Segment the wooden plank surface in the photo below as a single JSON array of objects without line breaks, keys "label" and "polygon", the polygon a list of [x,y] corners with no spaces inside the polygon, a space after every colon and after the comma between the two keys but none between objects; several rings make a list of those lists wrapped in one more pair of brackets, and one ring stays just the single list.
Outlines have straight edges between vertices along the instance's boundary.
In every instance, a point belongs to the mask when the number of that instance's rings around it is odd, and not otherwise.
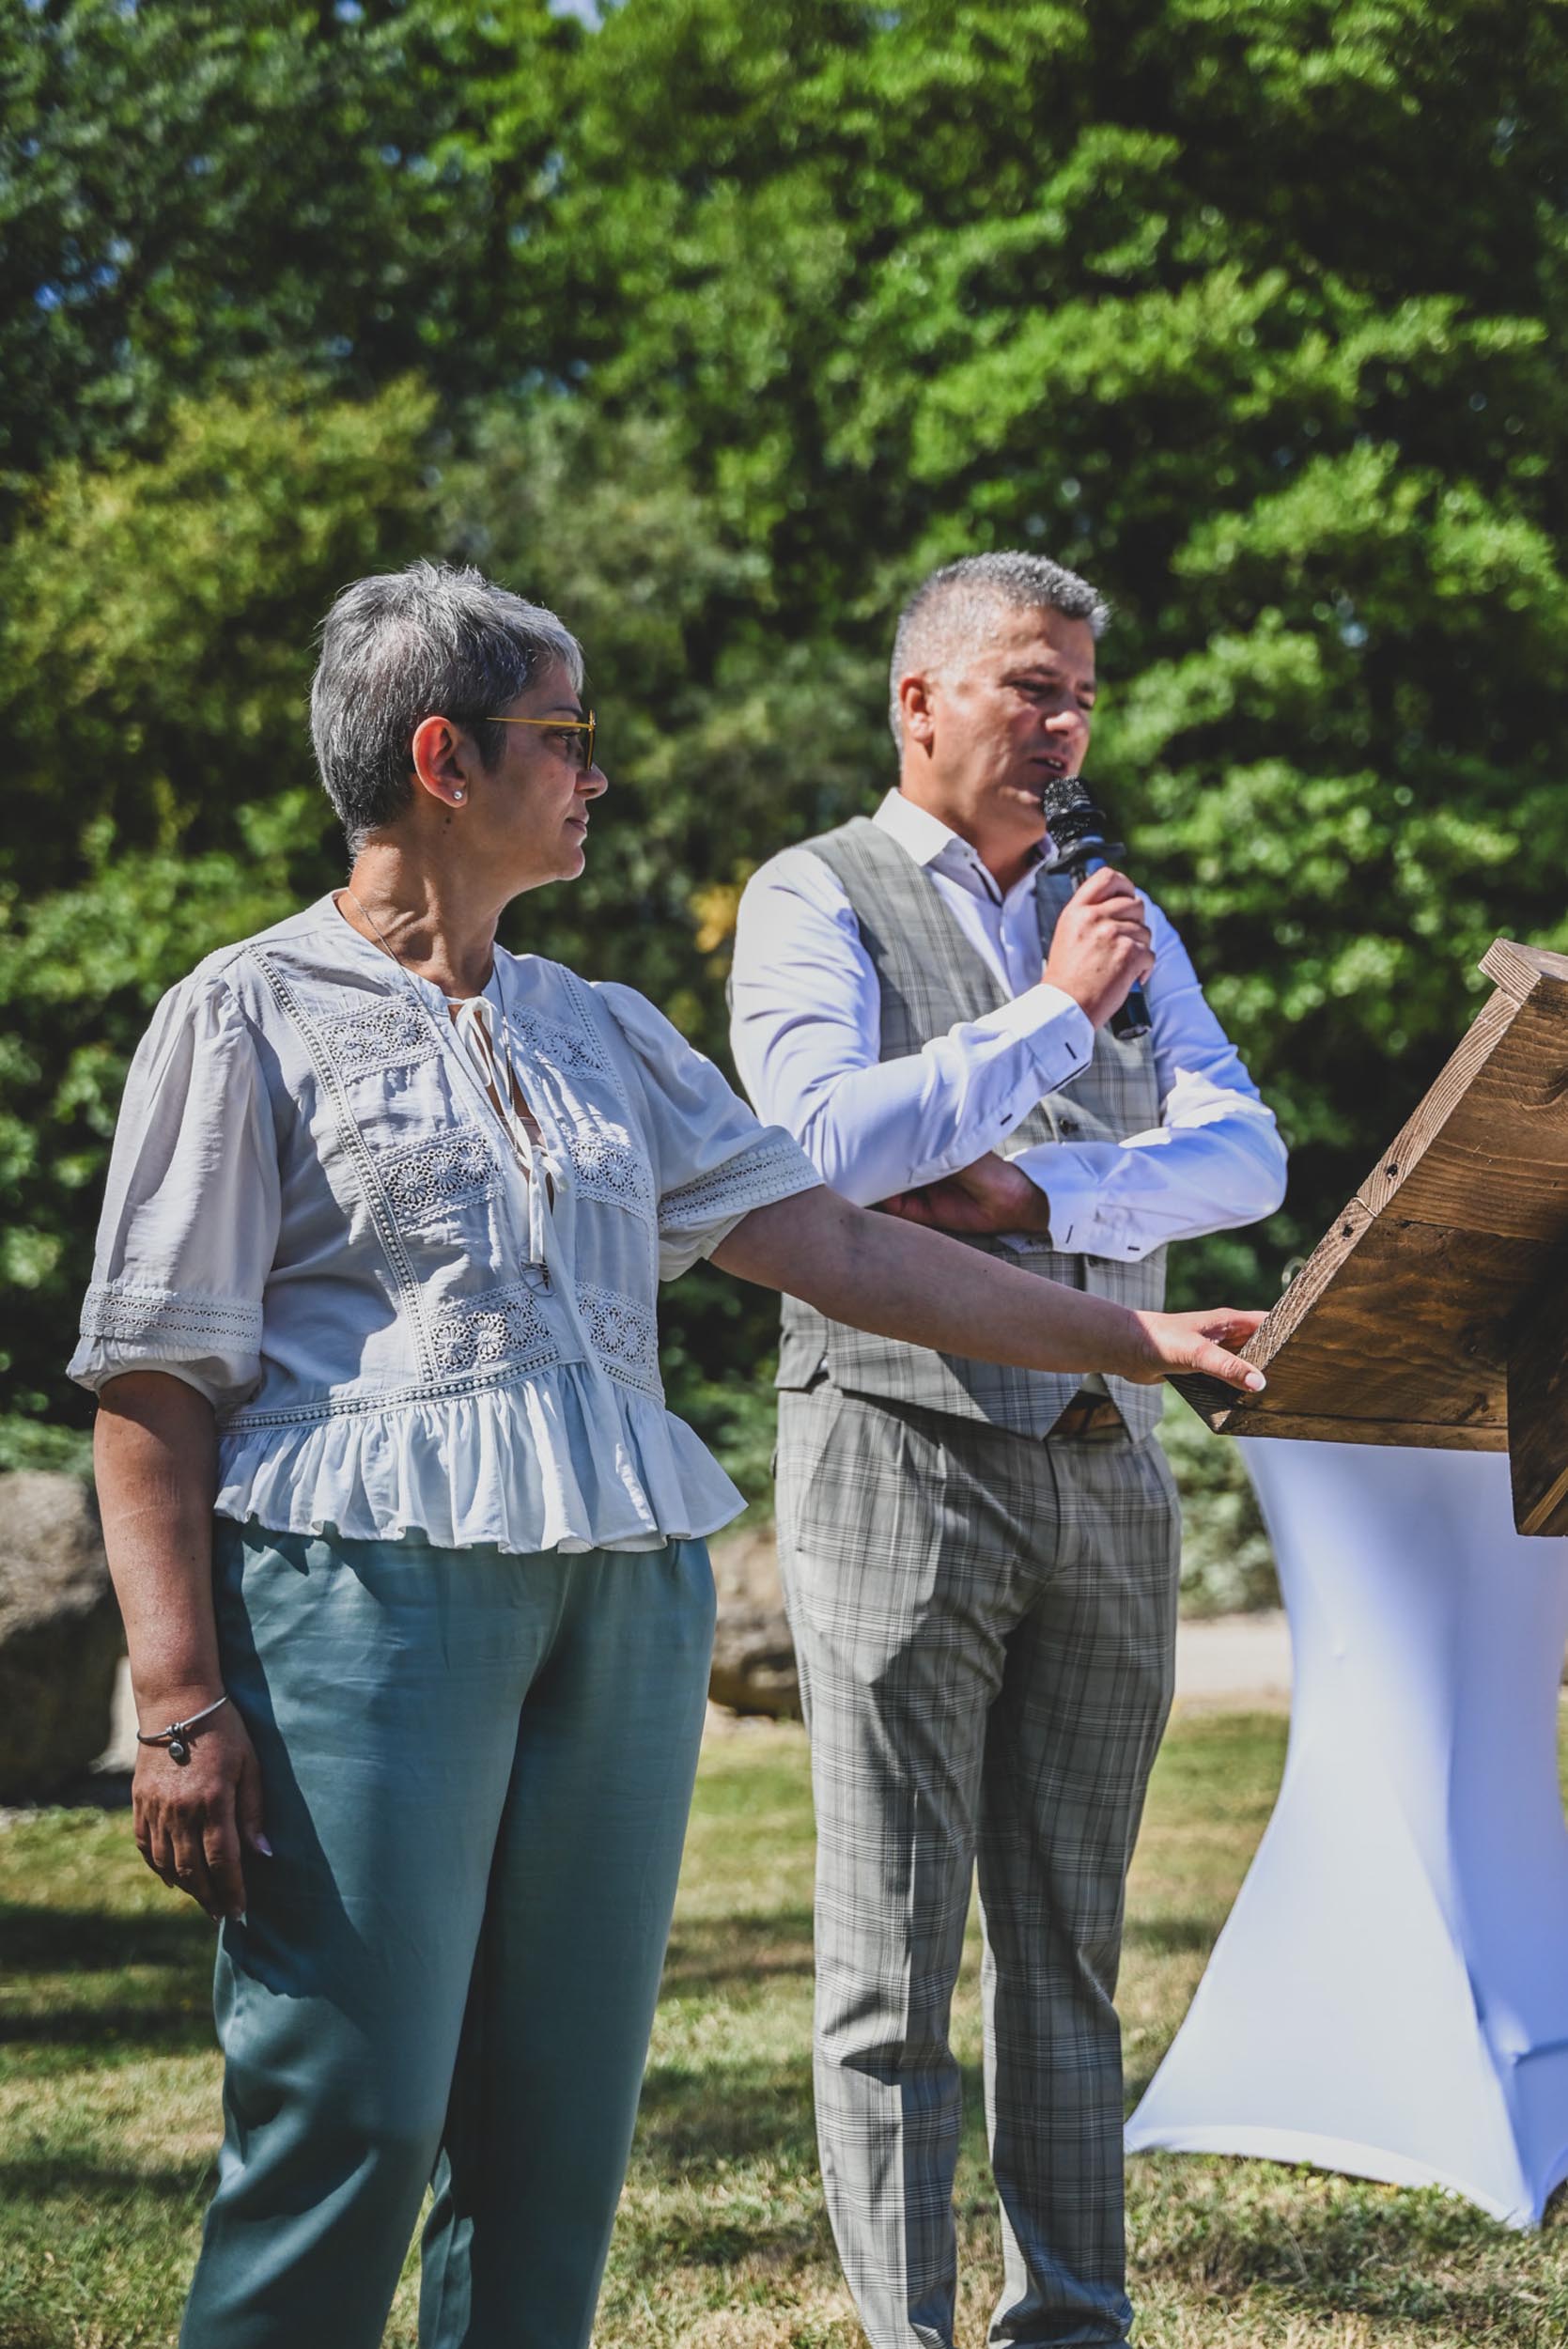
[{"label": "wooden plank surface", "polygon": [[1568,1533],[1568,1253],[1559,1250],[1551,1268],[1543,1268],[1531,1294],[1520,1307],[1508,1332],[1508,1404],[1511,1470],[1515,1522],[1523,1534]]},{"label": "wooden plank surface", "polygon": [[[1266,1426],[1240,1423],[1226,1428],[1223,1432],[1317,1441],[1382,1444],[1391,1441],[1386,1423],[1287,1412],[1271,1413]],[[1398,1439],[1403,1444],[1431,1449],[1507,1452],[1510,1437],[1505,1424],[1494,1423],[1458,1427],[1443,1423],[1427,1425],[1403,1422]],[[1206,1388],[1211,1382],[1177,1377],[1169,1382],[1185,1394],[1188,1385]],[[1193,1405],[1207,1419],[1211,1408],[1206,1398]]]},{"label": "wooden plank surface", "polygon": [[1554,984],[1517,1006],[1500,992],[1484,1007],[1461,1049],[1357,1194],[1374,1216],[1393,1206],[1402,1220],[1450,1229],[1498,1233],[1552,1243],[1561,1228],[1568,1178],[1568,984]]},{"label": "wooden plank surface", "polygon": [[[1174,1381],[1211,1425],[1228,1432],[1498,1450],[1509,1441],[1510,1347],[1525,1304],[1563,1289],[1561,1268],[1568,1261],[1568,958],[1499,940],[1482,964],[1497,988],[1429,1092],[1245,1350],[1269,1376],[1264,1395],[1243,1398],[1205,1381]],[[1532,1446],[1524,1473],[1535,1511],[1568,1515],[1568,1466],[1558,1490],[1556,1460],[1568,1461],[1568,1374],[1559,1372],[1562,1392],[1531,1414]],[[1531,1377],[1541,1393],[1551,1340],[1536,1316]],[[1522,1409],[1519,1366],[1515,1363],[1514,1410]]]}]

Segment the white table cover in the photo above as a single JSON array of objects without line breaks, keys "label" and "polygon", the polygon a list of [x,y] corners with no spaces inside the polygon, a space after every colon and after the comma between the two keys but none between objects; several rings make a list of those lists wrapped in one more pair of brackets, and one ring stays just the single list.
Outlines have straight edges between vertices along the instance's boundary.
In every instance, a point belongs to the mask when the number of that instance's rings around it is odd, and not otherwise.
[{"label": "white table cover", "polygon": [[1512,1525],[1507,1455],[1276,1440],[1242,1442],[1276,1550],[1294,1648],[1293,1716],[1285,1773],[1276,1811],[1181,2031],[1127,2127],[1128,2150],[1162,2148],[1300,2161],[1403,2185],[1437,2185],[1461,2193],[1512,2226],[1538,2225],[1551,2189],[1568,2173],[1568,1838],[1558,1782],[1559,1688],[1568,1623],[1568,1541],[1518,1537]]}]

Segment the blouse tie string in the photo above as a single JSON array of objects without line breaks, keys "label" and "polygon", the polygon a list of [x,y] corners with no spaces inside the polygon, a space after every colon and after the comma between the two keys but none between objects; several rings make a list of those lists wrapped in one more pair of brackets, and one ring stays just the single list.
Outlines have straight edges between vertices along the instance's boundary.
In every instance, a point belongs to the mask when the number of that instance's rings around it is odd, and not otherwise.
[{"label": "blouse tie string", "polygon": [[594,1365],[598,1357],[592,1334],[585,1323],[572,1267],[567,1260],[551,1208],[548,1159],[529,1121],[518,1106],[528,1097],[516,1074],[511,1038],[504,1003],[483,994],[453,1003],[458,1036],[499,1111],[516,1154],[528,1177],[529,1213],[528,1244],[530,1270],[541,1272],[578,1343],[583,1363]]},{"label": "blouse tie string", "polygon": [[522,1091],[517,1081],[505,1013],[499,1014],[499,1036],[492,1030],[497,1019],[496,1007],[487,995],[479,995],[456,1002],[454,1023],[458,1035],[497,1108],[514,1151],[526,1174],[529,1204],[528,1261],[554,1277],[558,1269],[551,1264],[553,1236],[548,1200],[548,1177],[544,1159],[527,1119],[518,1106]]}]

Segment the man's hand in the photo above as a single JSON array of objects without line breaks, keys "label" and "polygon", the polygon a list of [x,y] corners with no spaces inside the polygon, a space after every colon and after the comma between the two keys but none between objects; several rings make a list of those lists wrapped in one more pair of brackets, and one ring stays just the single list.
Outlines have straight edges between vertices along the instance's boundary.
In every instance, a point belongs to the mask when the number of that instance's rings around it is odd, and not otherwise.
[{"label": "man's hand", "polygon": [[1074,997],[1097,1030],[1121,1007],[1135,984],[1147,978],[1155,964],[1152,941],[1141,898],[1126,877],[1108,866],[1092,875],[1062,910],[1053,935],[1043,979]]},{"label": "man's hand", "polygon": [[1017,1167],[992,1151],[952,1175],[919,1189],[893,1195],[881,1204],[885,1213],[951,1234],[972,1236],[1024,1233],[1049,1234],[1049,1205],[1046,1194]]}]

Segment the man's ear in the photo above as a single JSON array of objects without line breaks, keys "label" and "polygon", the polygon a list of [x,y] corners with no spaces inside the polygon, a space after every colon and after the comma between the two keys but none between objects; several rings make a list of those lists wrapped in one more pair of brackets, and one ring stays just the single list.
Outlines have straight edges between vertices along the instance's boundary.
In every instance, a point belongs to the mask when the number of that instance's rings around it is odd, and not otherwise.
[{"label": "man's ear", "polygon": [[468,737],[444,717],[433,716],[424,719],[415,729],[411,740],[411,759],[417,782],[431,796],[448,805],[464,803],[468,795],[469,778],[466,768],[472,746]]},{"label": "man's ear", "polygon": [[912,673],[899,678],[897,690],[905,742],[929,751],[933,741],[935,729],[930,681],[924,673]]}]

